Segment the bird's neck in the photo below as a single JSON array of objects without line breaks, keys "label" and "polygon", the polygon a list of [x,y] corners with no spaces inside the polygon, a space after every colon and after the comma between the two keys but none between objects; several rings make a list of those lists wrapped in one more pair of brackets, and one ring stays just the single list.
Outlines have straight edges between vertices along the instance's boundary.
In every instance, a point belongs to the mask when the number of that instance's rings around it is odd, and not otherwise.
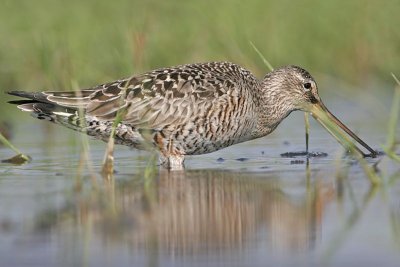
[{"label": "bird's neck", "polygon": [[281,121],[289,115],[293,109],[291,105],[286,101],[287,97],[283,91],[278,89],[273,86],[267,86],[263,85],[258,90],[260,103],[258,105],[258,122],[255,130],[253,134],[255,138],[265,136],[274,131]]}]

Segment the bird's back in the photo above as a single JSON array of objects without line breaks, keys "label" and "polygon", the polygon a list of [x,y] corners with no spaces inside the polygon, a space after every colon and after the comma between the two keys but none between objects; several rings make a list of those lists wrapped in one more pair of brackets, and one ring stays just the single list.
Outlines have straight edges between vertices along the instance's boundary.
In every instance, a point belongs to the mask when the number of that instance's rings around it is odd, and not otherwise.
[{"label": "bird's back", "polygon": [[256,102],[258,91],[259,81],[248,71],[235,64],[227,62],[212,62],[206,63],[184,65],[170,68],[159,69],[124,79],[75,92],[49,92],[31,93],[14,91],[9,94],[25,97],[31,100],[12,101],[22,110],[31,112],[35,117],[52,121],[73,129],[84,132],[99,139],[105,140],[109,138],[114,120],[120,113],[122,119],[116,130],[116,142],[122,144],[142,149],[155,146],[164,154],[175,154],[179,155],[208,153],[233,144],[251,139],[252,132],[257,122],[257,106]]}]

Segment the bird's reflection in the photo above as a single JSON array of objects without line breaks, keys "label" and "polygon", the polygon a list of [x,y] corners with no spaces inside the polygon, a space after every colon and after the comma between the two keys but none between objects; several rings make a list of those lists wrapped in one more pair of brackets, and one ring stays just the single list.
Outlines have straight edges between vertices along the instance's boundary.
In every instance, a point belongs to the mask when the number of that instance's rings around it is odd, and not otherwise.
[{"label": "bird's reflection", "polygon": [[266,242],[271,249],[297,251],[311,250],[318,240],[322,215],[326,204],[333,198],[333,185],[315,182],[306,188],[304,184],[295,186],[285,185],[277,175],[241,174],[225,171],[202,170],[175,172],[161,171],[153,177],[137,177],[129,179],[105,182],[103,187],[87,192],[76,193],[74,198],[63,209],[51,211],[59,215],[50,217],[56,220],[39,228],[58,228],[61,232],[70,233],[76,229],[84,229],[108,244],[128,244],[133,248],[156,248],[174,254],[187,254],[236,248],[244,248],[248,246],[257,246],[258,242]]}]

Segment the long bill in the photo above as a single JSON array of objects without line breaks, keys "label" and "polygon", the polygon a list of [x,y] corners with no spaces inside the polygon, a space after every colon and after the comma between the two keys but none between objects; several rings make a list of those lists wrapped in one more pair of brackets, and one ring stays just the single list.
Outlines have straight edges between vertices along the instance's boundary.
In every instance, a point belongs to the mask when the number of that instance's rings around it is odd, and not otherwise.
[{"label": "long bill", "polygon": [[[330,112],[322,102],[319,102],[312,105],[310,111],[313,117],[340,143],[346,148],[349,149],[353,148],[355,150],[359,153],[364,157],[375,157],[377,152],[369,146],[354,133],[335,116]],[[348,137],[349,136],[371,153],[366,154],[351,141]],[[348,136],[345,135],[340,129],[344,131]]]}]

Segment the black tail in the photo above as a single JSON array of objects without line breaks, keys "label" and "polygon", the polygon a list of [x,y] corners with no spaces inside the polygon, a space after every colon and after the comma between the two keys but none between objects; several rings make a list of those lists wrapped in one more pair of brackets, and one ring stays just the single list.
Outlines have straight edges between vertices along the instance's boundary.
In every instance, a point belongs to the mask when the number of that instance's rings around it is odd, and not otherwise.
[{"label": "black tail", "polygon": [[9,101],[8,103],[16,105],[20,110],[31,113],[32,116],[39,119],[52,121],[53,122],[57,122],[61,113],[62,117],[69,116],[77,114],[77,109],[65,107],[60,106],[48,100],[46,95],[40,92],[9,91],[8,94],[20,97],[27,98],[23,100],[17,100]]},{"label": "black tail", "polygon": [[79,113],[77,108],[61,106],[56,103],[52,102],[48,100],[46,95],[39,92],[35,93],[31,93],[22,91],[12,91],[7,93],[9,94],[25,98],[29,98],[24,100],[17,100],[9,101],[10,104],[15,104],[21,110],[30,113],[32,117],[42,120],[46,120],[55,123],[63,125],[67,127],[78,131],[82,131],[82,123],[80,118]]},{"label": "black tail", "polygon": [[[78,92],[34,92],[14,91],[6,92],[9,94],[27,99],[15,100],[8,102],[15,105],[22,111],[29,112],[31,116],[41,120],[45,120],[62,125],[73,130],[85,133],[98,139],[104,140],[108,140],[110,135],[113,122],[111,121],[102,121],[94,116],[86,114],[86,104],[89,103],[91,95],[95,90],[88,89]],[[134,147],[133,142],[124,140],[126,138],[122,138],[116,143],[127,144]]]},{"label": "black tail", "polygon": [[[24,100],[17,100],[9,101],[8,103],[12,104],[17,105],[17,107],[23,111],[34,113],[36,115],[33,117],[37,117],[39,118],[44,115],[51,115],[52,111],[56,110],[55,109],[55,105],[49,103],[45,96],[41,93],[36,92],[36,93],[20,91],[9,91],[8,94],[24,98],[28,98]],[[37,115],[41,113],[40,117]]]},{"label": "black tail", "polygon": [[[12,91],[9,91],[8,94],[24,98],[28,98],[23,100],[15,100],[7,102],[11,104],[17,105],[17,107],[23,111],[30,112],[34,113],[34,117],[38,117],[38,115],[42,116],[47,115],[52,115],[54,111],[58,111],[60,108],[55,103],[51,103],[43,93],[39,92]],[[63,111],[67,112],[65,108],[63,108]]]},{"label": "black tail", "polygon": [[[16,91],[8,91],[7,94],[16,96],[24,98],[30,99],[31,101],[34,100],[38,102],[50,103],[47,99],[47,97],[41,92],[34,92]],[[19,101],[29,101],[29,100],[19,100],[15,101],[11,101],[8,103],[14,104],[18,104]]]}]

